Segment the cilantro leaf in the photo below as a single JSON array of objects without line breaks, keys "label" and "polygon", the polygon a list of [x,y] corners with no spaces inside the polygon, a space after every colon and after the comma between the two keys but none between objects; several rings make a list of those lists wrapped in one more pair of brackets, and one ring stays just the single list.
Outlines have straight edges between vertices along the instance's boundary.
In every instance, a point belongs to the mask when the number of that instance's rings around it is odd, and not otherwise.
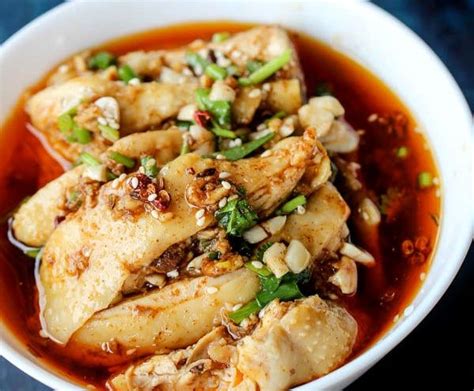
[{"label": "cilantro leaf", "polygon": [[257,222],[258,217],[245,199],[236,199],[229,202],[222,208],[215,212],[215,216],[220,226],[226,229],[227,233],[234,236],[242,236],[243,232],[254,226]]}]

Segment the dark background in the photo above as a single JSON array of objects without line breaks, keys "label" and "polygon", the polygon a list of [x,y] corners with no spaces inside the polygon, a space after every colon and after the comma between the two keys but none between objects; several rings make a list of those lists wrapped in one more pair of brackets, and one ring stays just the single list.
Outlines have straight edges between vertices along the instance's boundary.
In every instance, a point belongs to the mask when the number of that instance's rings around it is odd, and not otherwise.
[{"label": "dark background", "polygon": [[[471,246],[468,256],[454,282],[437,306],[421,324],[398,346],[363,376],[347,389],[351,390],[368,390],[379,388],[384,390],[425,389],[474,390],[474,246]],[[376,0],[375,3],[402,21],[412,29],[433,49],[446,65],[456,79],[468,101],[471,111],[474,111],[474,0]],[[61,2],[57,0],[0,0],[0,42],[4,41],[17,30],[34,18]],[[0,357],[0,390],[11,391],[45,391],[49,389],[21,372]],[[466,218],[472,216],[472,211],[466,211]],[[436,85],[432,92],[436,95]]]}]

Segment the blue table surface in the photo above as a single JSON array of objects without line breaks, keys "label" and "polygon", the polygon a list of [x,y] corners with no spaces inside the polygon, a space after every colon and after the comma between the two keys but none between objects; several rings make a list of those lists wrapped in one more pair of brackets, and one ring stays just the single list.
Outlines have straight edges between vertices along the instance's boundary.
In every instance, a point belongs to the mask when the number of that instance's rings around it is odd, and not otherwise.
[{"label": "blue table surface", "polygon": [[[440,389],[449,386],[450,390],[474,390],[474,330],[472,319],[474,304],[474,246],[471,246],[468,256],[454,282],[437,306],[421,324],[399,345],[363,376],[347,389],[352,390],[369,390],[382,385],[384,390],[390,389]],[[456,79],[468,101],[471,111],[474,110],[474,0],[376,0],[374,2],[405,23],[427,42],[443,61]],[[28,22],[61,2],[57,0],[0,0],[0,42],[2,42]],[[14,367],[5,360],[0,357],[0,390],[11,391],[43,391],[48,389]]]}]

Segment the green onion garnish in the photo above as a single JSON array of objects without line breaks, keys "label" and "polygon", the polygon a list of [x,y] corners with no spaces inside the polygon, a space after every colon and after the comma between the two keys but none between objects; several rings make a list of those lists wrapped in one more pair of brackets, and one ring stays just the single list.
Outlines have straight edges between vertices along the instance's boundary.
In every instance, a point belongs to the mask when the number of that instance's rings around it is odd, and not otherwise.
[{"label": "green onion garnish", "polygon": [[205,69],[205,71],[206,75],[210,77],[214,80],[223,80],[226,78],[227,74],[227,70],[215,64],[209,64]]},{"label": "green onion garnish", "polygon": [[236,147],[223,151],[213,154],[214,157],[219,154],[225,156],[226,159],[232,161],[238,160],[248,155],[256,150],[274,137],[276,133],[272,132],[258,139],[251,141],[240,146]]},{"label": "green onion garnish", "polygon": [[225,138],[235,139],[238,136],[232,130],[224,129],[220,127],[219,126],[216,122],[217,121],[212,120],[213,127],[211,129],[212,132],[217,136]]},{"label": "green onion garnish", "polygon": [[115,151],[111,151],[109,154],[109,158],[122,165],[128,168],[133,168],[135,165],[135,160],[126,156],[121,154],[121,153]]},{"label": "green onion garnish", "polygon": [[418,178],[418,186],[423,189],[424,188],[428,188],[432,186],[433,184],[433,178],[431,173],[429,172],[424,171],[424,172],[419,173]]},{"label": "green onion garnish", "polygon": [[260,310],[261,307],[259,305],[256,300],[253,300],[245,305],[239,309],[233,312],[228,315],[231,320],[236,323],[239,324],[246,318]]},{"label": "green onion garnish", "polygon": [[209,63],[197,53],[190,51],[188,51],[185,56],[186,60],[187,63],[193,68],[196,73],[201,73],[205,70]]},{"label": "green onion garnish", "polygon": [[88,130],[79,126],[75,123],[72,130],[72,136],[74,141],[78,142],[80,144],[88,144],[92,139],[92,133]]},{"label": "green onion garnish", "polygon": [[288,214],[294,211],[298,206],[302,206],[306,204],[306,197],[303,195],[299,195],[286,202],[277,212],[277,214]]},{"label": "green onion garnish", "polygon": [[74,121],[72,116],[69,112],[65,112],[58,117],[58,126],[61,132],[66,135],[69,135],[72,131],[74,125]]},{"label": "green onion garnish", "polygon": [[115,56],[108,52],[103,51],[98,53],[90,58],[88,63],[88,67],[91,69],[105,69],[112,65],[116,64],[116,60]]},{"label": "green onion garnish", "polygon": [[181,147],[180,154],[181,155],[182,155],[186,154],[190,152],[190,147],[188,142],[186,137],[186,139],[184,139]]},{"label": "green onion garnish", "polygon": [[41,250],[41,248],[31,248],[31,249],[24,251],[24,254],[32,258],[36,258],[39,253]]},{"label": "green onion garnish", "polygon": [[137,78],[137,76],[133,70],[129,65],[125,64],[118,69],[118,75],[120,79],[126,83],[135,78]]},{"label": "green onion garnish", "polygon": [[287,114],[283,111],[279,111],[269,118],[265,120],[265,123],[267,123],[274,119],[280,119],[285,117],[286,115]]},{"label": "green onion garnish", "polygon": [[291,49],[288,49],[279,56],[271,60],[263,65],[251,74],[246,78],[240,78],[239,83],[244,86],[261,83],[262,82],[271,76],[289,62],[291,58]]},{"label": "green onion garnish", "polygon": [[80,154],[79,158],[81,162],[88,166],[96,166],[101,164],[101,162],[88,152],[84,152]]},{"label": "green onion garnish", "polygon": [[179,120],[176,121],[176,126],[183,129],[189,129],[193,122],[189,121]]},{"label": "green onion garnish", "polygon": [[225,41],[230,37],[230,33],[228,32],[217,32],[219,33],[214,33],[212,37],[212,42],[215,43],[220,43]]},{"label": "green onion garnish", "polygon": [[399,148],[398,148],[396,152],[396,155],[397,157],[402,159],[407,157],[409,151],[407,147],[403,146]]},{"label": "green onion garnish", "polygon": [[246,65],[247,69],[250,73],[253,73],[259,69],[264,65],[263,62],[256,60],[249,60]]},{"label": "green onion garnish", "polygon": [[102,136],[106,139],[112,142],[113,142],[117,141],[120,137],[119,131],[107,125],[101,125],[99,124],[98,126]]},{"label": "green onion garnish", "polygon": [[157,176],[159,170],[156,164],[156,160],[154,157],[150,156],[145,156],[140,159],[141,163],[141,165],[144,169],[147,176],[153,178]]},{"label": "green onion garnish", "polygon": [[264,265],[260,268],[255,267],[252,262],[246,262],[244,265],[247,269],[261,276],[267,277],[271,275],[272,273],[268,267]]}]

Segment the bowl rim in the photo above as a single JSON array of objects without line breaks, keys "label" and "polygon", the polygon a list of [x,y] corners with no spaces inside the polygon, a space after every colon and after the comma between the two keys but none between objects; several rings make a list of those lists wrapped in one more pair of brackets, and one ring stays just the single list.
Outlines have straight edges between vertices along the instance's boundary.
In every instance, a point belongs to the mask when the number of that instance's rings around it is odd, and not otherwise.
[{"label": "bowl rim", "polygon": [[[417,304],[414,314],[403,321],[396,329],[388,334],[388,330],[372,345],[358,356],[341,367],[318,379],[297,387],[298,390],[321,389],[327,389],[344,380],[356,376],[360,376],[403,340],[428,314],[444,294],[455,277],[463,262],[469,248],[473,234],[471,225],[471,233],[468,229],[461,233],[466,236],[461,239],[464,246],[453,249],[452,261],[444,268],[445,275],[434,283],[429,295]],[[471,111],[457,83],[446,67],[427,44],[409,28],[393,16],[376,5],[363,1],[346,2],[343,6],[355,8],[373,14],[382,21],[395,27],[399,33],[415,43],[419,50],[427,54],[431,62],[438,67],[448,81],[457,101],[467,116],[471,117]],[[78,384],[60,375],[58,370],[48,370],[23,355],[12,346],[2,342],[0,346],[0,354],[16,367],[40,382],[56,389],[65,389],[74,390],[81,389]],[[31,34],[41,25],[51,23],[57,16],[80,3],[87,3],[86,0],[76,2],[66,2],[55,7],[28,23],[4,42],[0,48],[0,58],[6,56],[6,52],[13,50],[16,44]],[[12,339],[18,341],[5,324],[0,321],[0,337],[5,333],[10,335]],[[312,0],[298,0],[299,3],[310,5]],[[273,0],[278,4],[288,3],[290,0]],[[421,287],[412,300],[420,294]],[[468,147],[472,149],[472,131],[471,134],[471,143]],[[443,228],[440,227],[440,236]]]}]

